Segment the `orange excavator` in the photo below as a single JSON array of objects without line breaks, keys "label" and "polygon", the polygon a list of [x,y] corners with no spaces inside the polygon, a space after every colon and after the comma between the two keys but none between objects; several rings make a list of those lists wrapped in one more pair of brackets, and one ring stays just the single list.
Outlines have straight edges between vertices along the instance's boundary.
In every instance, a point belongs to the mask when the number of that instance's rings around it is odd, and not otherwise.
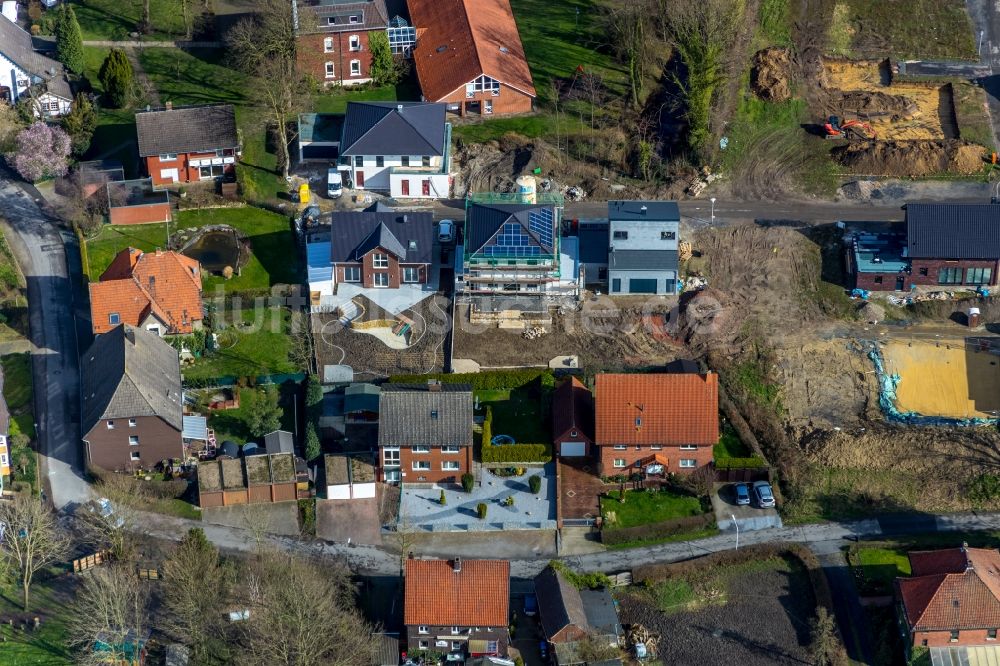
[{"label": "orange excavator", "polygon": [[851,140],[859,139],[864,140],[876,139],[877,135],[869,123],[857,119],[845,120],[842,121],[838,116],[830,116],[824,126],[827,139],[838,139],[845,138]]}]

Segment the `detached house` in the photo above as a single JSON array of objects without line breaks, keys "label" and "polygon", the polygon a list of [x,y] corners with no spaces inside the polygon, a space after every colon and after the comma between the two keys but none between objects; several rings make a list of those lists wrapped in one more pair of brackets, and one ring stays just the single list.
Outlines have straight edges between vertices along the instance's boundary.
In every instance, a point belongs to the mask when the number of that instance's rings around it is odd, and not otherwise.
[{"label": "detached house", "polygon": [[385,0],[292,0],[293,19],[296,27],[296,56],[299,69],[320,83],[348,86],[371,82],[372,57],[369,42],[371,35],[378,33],[388,34],[389,19]]},{"label": "detached house", "polygon": [[235,178],[235,165],[240,152],[233,105],[215,105],[174,108],[168,101],[164,109],[137,112],[135,117],[139,153],[154,186],[203,181]]},{"label": "detached house", "polygon": [[465,294],[534,294],[577,293],[579,286],[576,263],[560,252],[560,233],[562,207],[554,204],[508,203],[487,203],[471,202],[467,205],[464,236],[464,244],[461,249],[462,266],[456,277],[456,290]]},{"label": "detached house", "polygon": [[383,480],[389,483],[459,483],[462,475],[470,471],[472,467],[473,421],[473,400],[470,385],[430,382],[422,385],[385,384],[380,393],[378,442]]},{"label": "detached house", "polygon": [[354,188],[387,192],[394,198],[447,198],[450,193],[450,155],[451,125],[445,121],[445,105],[420,102],[350,102],[347,106],[340,145],[340,170],[347,175]]},{"label": "detached house", "polygon": [[0,18],[0,102],[15,104],[23,99],[30,99],[36,116],[46,118],[64,115],[70,111],[73,95],[62,64],[47,56],[35,51],[31,35],[5,16]]},{"label": "detached house", "polygon": [[680,214],[676,201],[608,201],[609,228],[607,273],[610,295],[649,294],[673,294],[677,292],[678,274],[678,249]]},{"label": "detached house", "polygon": [[713,446],[719,441],[718,389],[717,374],[597,374],[595,381],[595,444],[599,449],[602,475],[641,473],[656,469],[662,472],[690,472],[713,461]]},{"label": "detached house", "polygon": [[589,638],[603,642],[610,646],[617,647],[623,632],[619,622],[615,603],[608,589],[603,587],[598,589],[579,589],[568,582],[563,575],[551,567],[547,567],[533,580],[538,603],[538,613],[544,638],[555,647],[558,664],[584,663],[585,659],[579,659],[576,648],[580,642]]},{"label": "detached house", "polygon": [[503,560],[464,560],[456,558],[452,561],[406,559],[404,586],[404,620],[408,653],[425,651],[449,654],[449,662],[484,656],[506,657],[510,641],[509,591],[510,563]]},{"label": "detached house", "polygon": [[536,93],[509,0],[407,0],[413,25],[416,29],[417,41],[413,51],[414,63],[424,101],[445,103],[449,111],[462,116],[475,115],[488,116],[531,112]]},{"label": "detached house", "polygon": [[163,460],[182,459],[184,455],[182,439],[182,391],[178,355],[175,349],[156,335],[147,331],[122,324],[97,338],[81,358],[82,430],[88,462],[106,470],[151,469]]},{"label": "detached house", "polygon": [[134,248],[128,248],[119,252],[98,282],[89,284],[91,307],[92,326],[95,334],[106,333],[121,324],[142,328],[159,336],[191,333],[202,328],[204,316],[200,265],[198,261],[172,251],[142,252]]},{"label": "detached house", "polygon": [[553,443],[558,456],[565,458],[574,458],[587,457],[593,454],[594,430],[594,405],[593,396],[588,388],[576,377],[569,377],[556,388],[553,395],[552,404]]},{"label": "detached house", "polygon": [[[916,551],[908,553],[912,576],[905,578],[897,578],[895,584],[900,619],[905,629],[907,648],[922,646],[930,648],[933,663],[952,663],[949,656],[947,660],[939,662],[934,653],[953,647],[995,645],[1000,624],[1000,553],[995,549],[977,549],[964,545],[960,548],[931,551]],[[966,658],[960,663],[969,663]]]}]

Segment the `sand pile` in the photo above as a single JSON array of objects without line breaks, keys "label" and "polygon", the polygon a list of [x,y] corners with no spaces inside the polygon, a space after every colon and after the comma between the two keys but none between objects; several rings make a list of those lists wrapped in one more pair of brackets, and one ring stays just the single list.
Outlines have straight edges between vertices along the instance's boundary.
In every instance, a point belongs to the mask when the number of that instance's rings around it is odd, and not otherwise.
[{"label": "sand pile", "polygon": [[752,60],[751,79],[751,88],[758,97],[765,100],[778,102],[788,100],[791,96],[791,57],[788,48],[769,47],[755,53]]},{"label": "sand pile", "polygon": [[952,140],[937,141],[864,141],[836,147],[831,151],[832,157],[852,173],[901,177],[921,177],[944,172],[971,174],[981,170],[983,163],[983,149],[978,145]]}]

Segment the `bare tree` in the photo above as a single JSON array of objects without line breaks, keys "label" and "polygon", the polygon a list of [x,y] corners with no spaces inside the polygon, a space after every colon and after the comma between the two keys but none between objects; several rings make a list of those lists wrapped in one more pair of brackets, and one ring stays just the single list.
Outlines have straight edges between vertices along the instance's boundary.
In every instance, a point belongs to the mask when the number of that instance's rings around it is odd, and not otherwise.
[{"label": "bare tree", "polygon": [[205,662],[215,650],[224,650],[224,613],[229,601],[233,580],[233,570],[224,564],[217,549],[209,542],[200,528],[192,528],[181,541],[177,549],[165,562],[163,568],[164,587],[163,592],[163,629],[177,640],[191,646],[195,663]]},{"label": "bare tree", "polygon": [[0,554],[6,561],[11,571],[16,573],[22,589],[24,611],[28,611],[30,587],[37,572],[63,559],[69,551],[69,542],[66,535],[57,522],[55,516],[39,498],[19,496],[14,501],[0,503],[0,528],[2,532],[0,543]]},{"label": "bare tree", "polygon": [[241,522],[244,529],[249,532],[254,542],[256,553],[259,555],[263,552],[265,541],[270,530],[271,520],[270,504],[250,504],[241,507],[242,511]]},{"label": "bare tree", "polygon": [[141,480],[128,474],[104,472],[97,486],[98,492],[110,502],[104,507],[100,502],[93,502],[76,514],[80,521],[80,525],[85,535],[95,548],[108,549],[116,560],[134,562],[137,556],[135,535],[140,529],[142,519],[141,510],[150,499],[148,489]]},{"label": "bare tree", "polygon": [[148,583],[140,582],[132,565],[117,563],[93,569],[87,575],[77,593],[68,624],[69,643],[79,649],[77,664],[137,663],[137,657],[150,630],[150,599]]},{"label": "bare tree", "polygon": [[651,30],[648,24],[650,19],[650,4],[648,0],[620,0],[608,6],[606,22],[611,43],[627,70],[629,83],[630,101],[633,107],[640,107],[646,65],[649,58]]},{"label": "bare tree", "polygon": [[250,611],[249,620],[239,623],[241,639],[245,652],[241,660],[250,666],[292,665],[297,666],[324,666],[331,663],[340,666],[366,666],[371,663],[373,648],[370,636],[372,629],[356,610],[347,569],[343,566],[321,568],[318,564],[285,554],[269,552],[247,564],[241,577],[240,604]]},{"label": "bare tree", "polygon": [[[279,164],[285,178],[289,176],[290,158],[288,146],[295,137],[295,131],[290,129],[289,121],[297,113],[304,110],[308,94],[307,80],[297,69],[295,46],[296,27],[290,4],[284,0],[262,0],[255,15],[243,19],[227,34],[227,43],[235,66],[250,77],[247,87],[255,104],[263,110],[267,123],[275,127],[275,140]],[[311,12],[299,11],[299,21],[306,21]]]}]

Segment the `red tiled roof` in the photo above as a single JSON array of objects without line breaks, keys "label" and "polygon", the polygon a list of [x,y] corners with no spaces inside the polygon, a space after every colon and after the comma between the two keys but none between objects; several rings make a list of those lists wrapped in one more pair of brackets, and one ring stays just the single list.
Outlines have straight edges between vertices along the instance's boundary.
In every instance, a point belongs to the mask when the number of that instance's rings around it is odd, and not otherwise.
[{"label": "red tiled roof", "polygon": [[719,438],[718,394],[717,374],[600,374],[596,376],[595,389],[596,423],[595,442],[599,445],[629,444],[696,445],[715,445]]},{"label": "red tiled roof", "polygon": [[203,314],[200,266],[196,260],[174,252],[159,252],[144,253],[133,248],[128,248],[118,253],[99,281],[90,285],[93,332],[99,334],[111,330],[116,324],[110,323],[110,313],[119,313],[121,323],[138,326],[151,312],[169,326],[172,333],[189,333],[193,331],[193,322],[203,320]]},{"label": "red tiled roof", "polygon": [[964,548],[929,552],[910,553],[911,567],[923,574],[897,580],[897,588],[902,601],[907,622],[913,630],[944,630],[1000,627],[1000,554],[997,550]]},{"label": "red tiled roof", "polygon": [[536,94],[509,0],[407,0],[412,22],[417,30],[417,42],[412,53],[423,97],[433,102],[442,100],[483,74],[493,78],[532,97]]},{"label": "red tiled roof", "polygon": [[462,560],[460,573],[453,571],[453,562],[446,560],[423,560],[407,559],[405,569],[404,625],[504,627],[509,623],[508,610],[510,563],[502,560]]},{"label": "red tiled roof", "polygon": [[552,406],[553,438],[559,438],[574,429],[578,431],[583,438],[593,442],[594,418],[593,397],[589,389],[575,377],[571,377],[559,385],[554,392]]}]

